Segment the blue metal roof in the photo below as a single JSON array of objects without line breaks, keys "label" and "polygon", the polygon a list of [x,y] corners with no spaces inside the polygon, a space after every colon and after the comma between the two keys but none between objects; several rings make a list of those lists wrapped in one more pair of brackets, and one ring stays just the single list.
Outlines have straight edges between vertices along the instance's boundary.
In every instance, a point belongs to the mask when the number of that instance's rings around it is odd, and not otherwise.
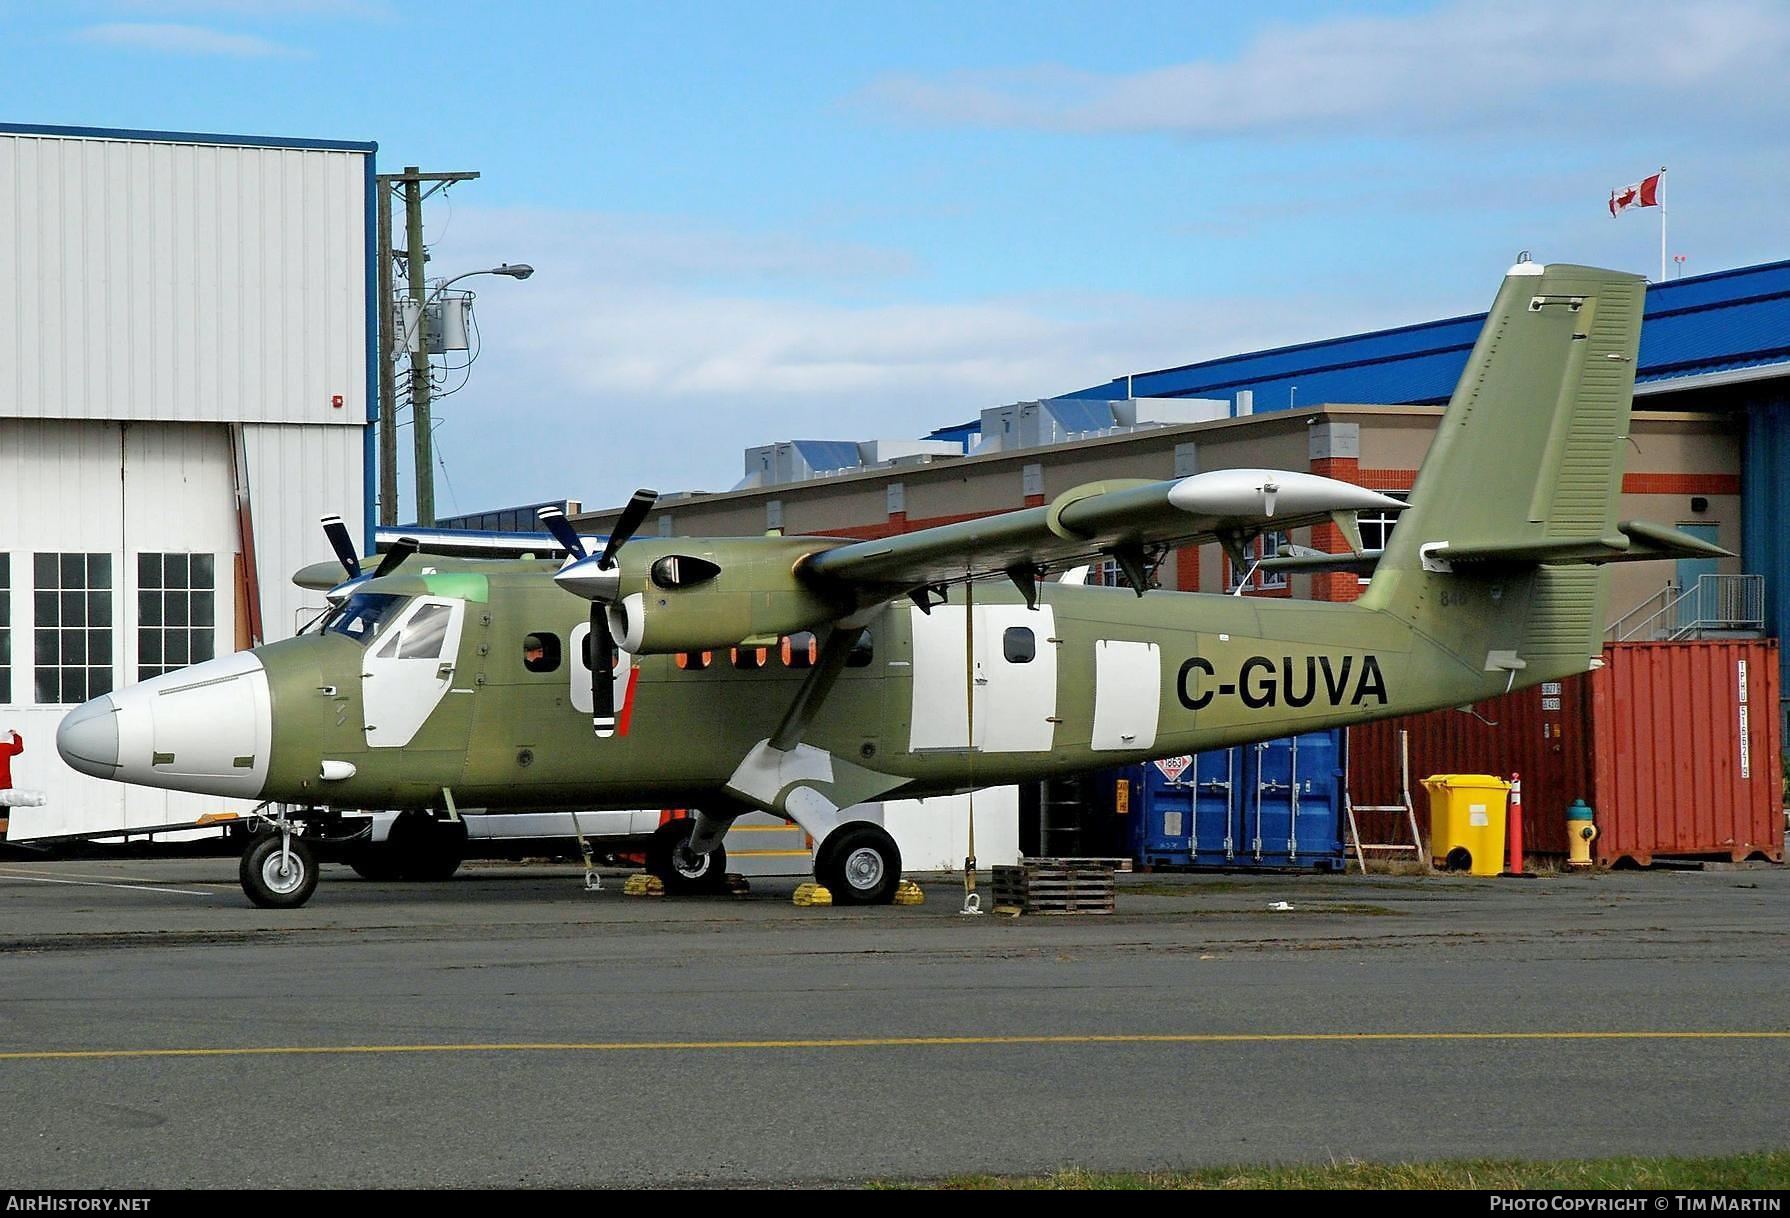
[{"label": "blue metal roof", "polygon": [[[1140,397],[1232,397],[1241,390],[1253,391],[1258,412],[1326,402],[1439,403],[1449,399],[1485,317],[1482,313],[1233,356],[1131,375],[1130,392]],[[1641,383],[1778,363],[1790,358],[1790,262],[1785,260],[1648,286],[1637,378]],[[1066,398],[1126,398],[1127,377],[1062,395]]]}]

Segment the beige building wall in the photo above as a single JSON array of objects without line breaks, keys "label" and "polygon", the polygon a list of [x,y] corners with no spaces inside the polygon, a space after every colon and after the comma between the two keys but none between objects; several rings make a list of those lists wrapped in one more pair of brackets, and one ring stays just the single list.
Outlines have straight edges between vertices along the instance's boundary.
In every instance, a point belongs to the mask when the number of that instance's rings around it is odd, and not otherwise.
[{"label": "beige building wall", "polygon": [[[1049,502],[1075,486],[1104,479],[1164,479],[1228,467],[1313,470],[1393,493],[1409,490],[1443,412],[1441,407],[1325,404],[1306,409],[1146,430],[1052,446],[891,467],[748,490],[663,499],[642,532],[687,536],[748,536],[779,526],[786,534],[885,535]],[[1642,412],[1635,414],[1619,518],[1640,518],[1672,526],[1715,525],[1718,545],[1740,552],[1741,424],[1725,414]],[[1227,591],[1228,562],[1217,544],[1172,555],[1158,574],[1162,587],[1215,593]],[[1609,612],[1616,618],[1660,591],[1676,576],[1674,562],[1615,564]],[[1361,586],[1353,576],[1294,576],[1250,594],[1348,600]],[[1351,461],[1320,459],[1319,431],[1335,432],[1358,428],[1359,455]],[[580,530],[601,535],[615,516],[614,510],[577,517]],[[1302,528],[1290,538],[1296,544],[1335,550],[1335,541]],[[1730,559],[1719,569],[1737,573],[1740,560]]]}]

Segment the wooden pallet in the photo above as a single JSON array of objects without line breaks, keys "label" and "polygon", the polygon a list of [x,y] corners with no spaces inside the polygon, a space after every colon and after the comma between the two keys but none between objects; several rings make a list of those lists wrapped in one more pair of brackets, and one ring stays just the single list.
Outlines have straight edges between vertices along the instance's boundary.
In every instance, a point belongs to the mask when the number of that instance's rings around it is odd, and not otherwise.
[{"label": "wooden pallet", "polygon": [[1023,913],[1050,914],[1112,914],[1115,908],[1115,870],[1110,861],[1091,860],[1023,859],[1019,866],[996,866],[993,870],[994,897],[997,908],[1004,906],[1016,908]]}]

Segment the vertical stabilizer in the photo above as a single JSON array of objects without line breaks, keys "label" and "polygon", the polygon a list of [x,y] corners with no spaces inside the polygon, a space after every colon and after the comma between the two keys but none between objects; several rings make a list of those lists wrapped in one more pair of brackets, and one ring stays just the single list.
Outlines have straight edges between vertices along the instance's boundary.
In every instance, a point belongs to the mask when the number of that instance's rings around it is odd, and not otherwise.
[{"label": "vertical stabilizer", "polygon": [[1450,570],[1427,555],[1438,548],[1515,547],[1615,538],[1645,287],[1641,276],[1579,266],[1522,262],[1507,274],[1412,489],[1411,506],[1399,520],[1361,603],[1403,617],[1476,667],[1512,669],[1532,681],[1561,672],[1581,671],[1600,650],[1608,582],[1598,566],[1497,563]]}]

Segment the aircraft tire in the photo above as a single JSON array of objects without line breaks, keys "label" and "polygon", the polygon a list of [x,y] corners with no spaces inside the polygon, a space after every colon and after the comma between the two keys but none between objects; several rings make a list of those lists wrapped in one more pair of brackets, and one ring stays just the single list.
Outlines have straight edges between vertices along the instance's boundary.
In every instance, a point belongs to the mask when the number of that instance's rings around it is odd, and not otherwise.
[{"label": "aircraft tire", "polygon": [[831,892],[834,903],[854,905],[888,904],[892,902],[901,879],[901,856],[894,839],[880,826],[867,822],[854,822],[842,826],[824,842],[816,861],[816,877]]},{"label": "aircraft tire", "polygon": [[646,859],[646,870],[661,880],[668,895],[705,895],[726,892],[726,851],[720,844],[705,858],[701,869],[691,870],[676,863],[677,847],[684,845],[694,828],[694,820],[681,817],[660,826],[649,843]]},{"label": "aircraft tire", "polygon": [[256,906],[263,908],[298,908],[306,903],[316,888],[318,877],[318,867],[310,847],[299,836],[290,838],[290,869],[281,873],[281,839],[277,833],[257,837],[243,854],[239,867],[239,879],[245,893]]},{"label": "aircraft tire", "polygon": [[401,878],[402,867],[394,852],[382,844],[367,844],[351,851],[345,860],[358,876],[370,881],[389,881]]},{"label": "aircraft tire", "polygon": [[392,853],[396,878],[413,882],[438,882],[450,879],[457,871],[466,854],[467,832],[465,824],[441,821],[422,813],[411,812],[397,818],[386,845]]}]

